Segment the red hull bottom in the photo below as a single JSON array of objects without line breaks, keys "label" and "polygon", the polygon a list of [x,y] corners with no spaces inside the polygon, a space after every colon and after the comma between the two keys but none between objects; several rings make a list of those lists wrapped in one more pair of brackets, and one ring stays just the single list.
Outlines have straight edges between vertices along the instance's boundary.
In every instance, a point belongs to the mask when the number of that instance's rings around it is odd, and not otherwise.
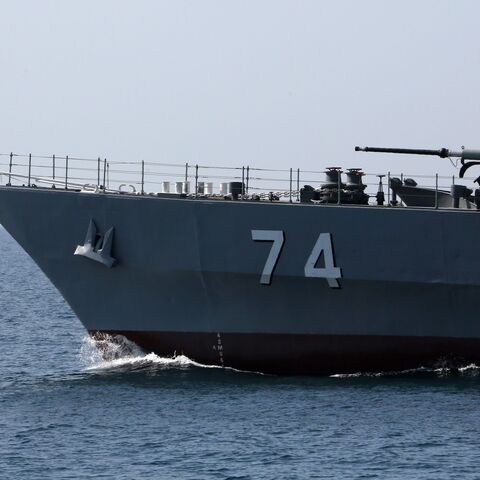
[{"label": "red hull bottom", "polygon": [[182,354],[197,362],[210,365],[218,365],[242,370],[276,374],[313,374],[328,375],[340,373],[395,371],[421,367],[458,366],[474,363],[480,364],[480,339],[428,337],[358,336],[257,334],[161,332],[112,331],[90,332],[93,337],[107,335],[121,335],[134,342],[146,352],[153,352],[160,356],[172,356]]}]

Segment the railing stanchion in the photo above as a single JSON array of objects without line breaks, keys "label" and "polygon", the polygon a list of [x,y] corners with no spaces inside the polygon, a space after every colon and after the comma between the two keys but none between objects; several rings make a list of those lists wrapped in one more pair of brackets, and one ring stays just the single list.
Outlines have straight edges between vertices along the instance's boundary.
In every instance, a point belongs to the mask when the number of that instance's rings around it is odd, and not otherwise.
[{"label": "railing stanchion", "polygon": [[300,200],[300,170],[301,169],[297,168],[297,202],[301,201]]},{"label": "railing stanchion", "polygon": [[28,174],[28,187],[32,186],[31,185],[31,172],[32,156],[30,152],[29,157]]},{"label": "railing stanchion", "polygon": [[455,175],[453,175],[452,178],[452,184],[455,185]]},{"label": "railing stanchion", "polygon": [[195,167],[195,198],[197,197],[198,193],[198,164],[196,164]]},{"label": "railing stanchion", "polygon": [[390,206],[390,170],[387,174],[387,205]]},{"label": "railing stanchion", "polygon": [[[400,179],[403,186],[403,175],[404,177],[403,173],[400,174]],[[404,200],[400,199],[400,205],[403,206],[403,201]]]},{"label": "railing stanchion", "polygon": [[242,181],[241,196],[241,200],[245,199],[244,198],[245,192],[245,168],[246,167],[242,166]]},{"label": "railing stanchion", "polygon": [[141,182],[141,195],[144,195],[144,175],[145,173],[144,168],[144,163],[145,163],[142,159],[141,165],[142,165]]},{"label": "railing stanchion", "polygon": [[246,193],[248,196],[249,186],[249,166],[247,166],[246,169]]},{"label": "railing stanchion", "polygon": [[438,209],[438,172],[435,176],[435,209]]},{"label": "railing stanchion", "polygon": [[341,203],[341,176],[340,169],[338,169],[337,174],[337,204],[340,205]]},{"label": "railing stanchion", "polygon": [[109,164],[107,161],[107,188],[109,188]]},{"label": "railing stanchion", "polygon": [[103,170],[103,193],[106,193],[106,168],[107,162],[105,157],[104,161]]},{"label": "railing stanchion", "polygon": [[52,171],[54,183],[55,186],[55,167],[56,167],[55,163],[56,157],[55,159],[55,154],[53,154],[52,159]]},{"label": "railing stanchion", "polygon": [[100,166],[101,160],[99,156],[97,159],[97,185],[99,188],[100,184]]},{"label": "railing stanchion", "polygon": [[292,203],[292,168],[290,168],[289,175],[289,203]]},{"label": "railing stanchion", "polygon": [[9,175],[8,186],[11,186],[11,178],[12,168],[13,156],[13,152],[10,153],[9,170]]},{"label": "railing stanchion", "polygon": [[65,189],[68,189],[68,160],[69,162],[68,154],[65,158]]},{"label": "railing stanchion", "polygon": [[188,170],[189,166],[187,162],[185,165],[185,183],[189,182],[188,181]]}]

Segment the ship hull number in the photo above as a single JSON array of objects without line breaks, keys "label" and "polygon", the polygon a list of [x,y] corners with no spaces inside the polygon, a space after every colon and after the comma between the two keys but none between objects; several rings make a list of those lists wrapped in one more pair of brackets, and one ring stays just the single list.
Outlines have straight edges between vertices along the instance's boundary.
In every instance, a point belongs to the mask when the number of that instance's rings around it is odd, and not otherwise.
[{"label": "ship hull number", "polygon": [[[304,273],[305,277],[314,278],[325,278],[330,288],[340,288],[339,280],[342,276],[341,268],[337,267],[335,264],[334,252],[331,233],[320,233],[318,238],[304,266]],[[283,230],[251,230],[252,240],[256,241],[273,242],[260,278],[260,284],[265,285],[270,285],[272,280],[273,274],[282,252],[285,241],[285,236]],[[322,256],[324,266],[316,266]]]}]

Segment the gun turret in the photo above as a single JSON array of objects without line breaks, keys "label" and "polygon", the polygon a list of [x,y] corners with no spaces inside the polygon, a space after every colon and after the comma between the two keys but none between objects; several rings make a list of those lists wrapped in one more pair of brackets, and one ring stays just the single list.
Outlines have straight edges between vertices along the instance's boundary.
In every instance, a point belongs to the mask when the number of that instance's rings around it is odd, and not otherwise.
[{"label": "gun turret", "polygon": [[[438,156],[441,158],[460,158],[462,166],[459,173],[459,177],[463,178],[465,171],[472,166],[480,164],[480,150],[476,149],[463,149],[459,151],[450,150],[446,148],[442,148],[438,150],[420,149],[393,148],[375,147],[362,147],[356,146],[355,151],[383,153],[405,154],[420,155]],[[471,161],[465,163],[465,160],[473,160]]]}]

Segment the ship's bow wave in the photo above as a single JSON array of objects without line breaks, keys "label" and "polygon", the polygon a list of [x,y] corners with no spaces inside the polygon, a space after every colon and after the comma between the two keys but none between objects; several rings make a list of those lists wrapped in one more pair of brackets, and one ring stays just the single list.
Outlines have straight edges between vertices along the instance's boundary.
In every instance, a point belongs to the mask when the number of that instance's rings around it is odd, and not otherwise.
[{"label": "ship's bow wave", "polygon": [[385,378],[393,377],[445,377],[480,377],[480,366],[472,363],[471,364],[459,365],[443,365],[430,368],[423,367],[394,371],[362,372],[342,374],[342,373],[330,375],[330,378],[344,378],[387,377]]},{"label": "ship's bow wave", "polygon": [[86,370],[90,371],[129,370],[156,369],[216,368],[222,368],[215,365],[204,365],[188,358],[184,355],[175,355],[172,357],[161,357],[151,352],[146,352],[133,342],[121,335],[98,334],[93,336],[87,335],[83,338],[79,355],[80,359]]}]

